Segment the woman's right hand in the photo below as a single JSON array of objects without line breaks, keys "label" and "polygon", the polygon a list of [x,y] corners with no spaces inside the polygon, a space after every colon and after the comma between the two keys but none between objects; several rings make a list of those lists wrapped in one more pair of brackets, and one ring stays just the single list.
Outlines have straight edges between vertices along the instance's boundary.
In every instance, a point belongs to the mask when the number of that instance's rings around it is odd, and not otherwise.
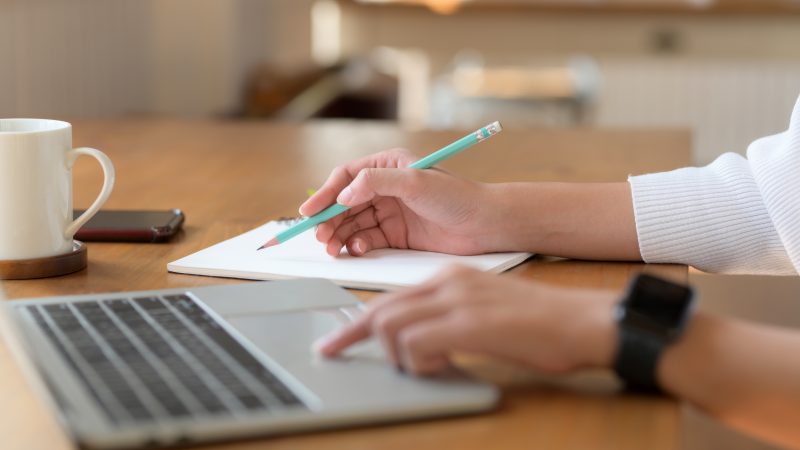
[{"label": "woman's right hand", "polygon": [[350,255],[359,256],[374,249],[389,248],[413,249],[463,255],[486,253],[493,251],[495,213],[492,206],[491,185],[463,179],[436,168],[424,170],[406,168],[419,158],[404,149],[395,149],[371,155],[336,168],[318,191],[300,206],[300,214],[308,216],[318,213],[335,202],[351,207],[348,211],[319,225],[316,232],[317,239],[327,245],[326,251],[335,257],[345,245]]}]

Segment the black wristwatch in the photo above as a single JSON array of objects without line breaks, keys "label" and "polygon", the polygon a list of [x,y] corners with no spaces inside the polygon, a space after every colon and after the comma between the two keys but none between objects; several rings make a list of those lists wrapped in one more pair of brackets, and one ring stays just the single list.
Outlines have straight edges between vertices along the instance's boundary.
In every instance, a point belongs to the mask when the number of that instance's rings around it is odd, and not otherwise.
[{"label": "black wristwatch", "polygon": [[626,384],[626,388],[639,391],[656,392],[660,391],[656,376],[657,365],[665,348],[676,341],[681,335],[690,317],[694,302],[694,294],[691,288],[670,282],[649,275],[641,274],[632,279],[625,298],[618,304],[616,318],[619,330],[619,341],[613,369]]}]

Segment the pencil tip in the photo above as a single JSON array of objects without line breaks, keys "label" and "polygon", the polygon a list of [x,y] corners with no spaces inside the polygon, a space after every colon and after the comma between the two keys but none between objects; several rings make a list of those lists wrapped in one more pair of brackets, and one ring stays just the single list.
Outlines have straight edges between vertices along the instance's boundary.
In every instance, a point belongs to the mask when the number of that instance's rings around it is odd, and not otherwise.
[{"label": "pencil tip", "polygon": [[260,247],[257,250],[257,251],[277,245],[279,243],[276,238],[272,238]]}]

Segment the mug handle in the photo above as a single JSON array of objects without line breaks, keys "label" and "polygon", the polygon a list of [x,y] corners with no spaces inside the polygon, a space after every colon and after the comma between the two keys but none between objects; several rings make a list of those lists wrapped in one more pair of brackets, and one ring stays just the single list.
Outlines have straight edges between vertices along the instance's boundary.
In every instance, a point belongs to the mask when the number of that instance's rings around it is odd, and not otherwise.
[{"label": "mug handle", "polygon": [[101,151],[91,148],[83,147],[70,150],[67,154],[67,160],[71,168],[78,156],[83,155],[91,156],[98,160],[102,168],[104,175],[104,182],[100,193],[90,207],[67,227],[64,233],[65,238],[69,240],[73,238],[78,229],[87,222],[90,218],[96,214],[109,197],[115,181],[115,169],[109,158]]}]

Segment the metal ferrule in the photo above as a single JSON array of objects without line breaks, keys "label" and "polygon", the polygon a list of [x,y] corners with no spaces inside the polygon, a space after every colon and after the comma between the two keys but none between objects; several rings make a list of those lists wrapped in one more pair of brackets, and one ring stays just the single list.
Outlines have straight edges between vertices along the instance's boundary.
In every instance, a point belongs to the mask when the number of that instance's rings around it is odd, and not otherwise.
[{"label": "metal ferrule", "polygon": [[476,139],[480,142],[498,133],[502,130],[501,124],[497,121],[484,127],[476,131],[475,134]]}]

